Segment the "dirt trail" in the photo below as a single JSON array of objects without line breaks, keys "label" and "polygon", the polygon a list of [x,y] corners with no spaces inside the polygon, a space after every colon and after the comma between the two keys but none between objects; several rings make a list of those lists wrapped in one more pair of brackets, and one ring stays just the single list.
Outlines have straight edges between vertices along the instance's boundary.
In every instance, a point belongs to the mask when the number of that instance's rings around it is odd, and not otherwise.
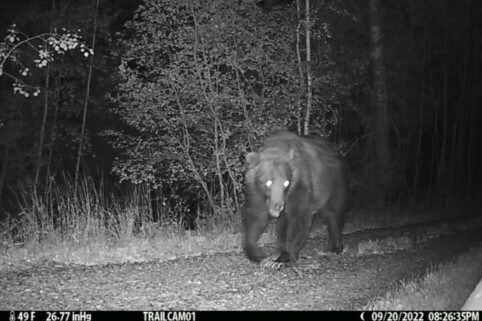
[{"label": "dirt trail", "polygon": [[0,271],[0,310],[37,309],[217,309],[239,310],[244,309],[264,310],[293,309],[298,310],[355,309],[363,307],[369,300],[381,295],[404,279],[416,277],[426,272],[427,268],[464,252],[482,241],[480,230],[466,231],[431,239],[405,250],[386,254],[373,254],[357,255],[355,250],[359,242],[371,238],[380,239],[403,235],[410,237],[423,233],[420,228],[402,227],[353,233],[345,237],[347,250],[341,255],[320,254],[322,238],[310,239],[303,252],[299,264],[300,275],[291,269],[276,271],[262,268],[247,261],[240,252],[179,259],[166,262],[151,262],[87,267],[62,265],[51,262],[46,262],[21,271]]}]

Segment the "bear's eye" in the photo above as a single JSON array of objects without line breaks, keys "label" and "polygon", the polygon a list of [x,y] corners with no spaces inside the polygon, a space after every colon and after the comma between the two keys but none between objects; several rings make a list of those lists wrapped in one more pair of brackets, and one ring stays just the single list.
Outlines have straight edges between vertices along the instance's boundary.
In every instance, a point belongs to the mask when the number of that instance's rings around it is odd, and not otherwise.
[{"label": "bear's eye", "polygon": [[266,186],[269,187],[272,185],[272,181],[270,180],[269,179],[266,183]]},{"label": "bear's eye", "polygon": [[288,187],[288,186],[290,182],[287,180],[283,183],[283,185],[285,188]]}]

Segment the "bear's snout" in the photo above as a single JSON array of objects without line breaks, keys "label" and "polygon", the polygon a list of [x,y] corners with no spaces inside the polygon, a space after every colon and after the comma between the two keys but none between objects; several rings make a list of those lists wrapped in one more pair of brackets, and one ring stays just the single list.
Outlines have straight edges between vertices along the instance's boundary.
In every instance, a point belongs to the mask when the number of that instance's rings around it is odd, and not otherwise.
[{"label": "bear's snout", "polygon": [[284,206],[283,202],[273,202],[275,203],[271,203],[271,205],[269,209],[269,212],[272,217],[279,217],[281,211],[283,210]]}]

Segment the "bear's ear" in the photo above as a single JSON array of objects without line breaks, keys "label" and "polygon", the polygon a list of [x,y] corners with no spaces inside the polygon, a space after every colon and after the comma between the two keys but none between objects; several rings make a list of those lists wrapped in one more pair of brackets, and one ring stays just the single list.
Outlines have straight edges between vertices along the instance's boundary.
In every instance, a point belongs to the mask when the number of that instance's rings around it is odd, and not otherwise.
[{"label": "bear's ear", "polygon": [[295,154],[295,150],[292,148],[291,148],[288,155],[288,160],[290,161],[294,158]]},{"label": "bear's ear", "polygon": [[260,161],[260,157],[259,153],[255,152],[251,152],[246,155],[246,161],[248,165],[248,167],[253,167],[257,165]]}]

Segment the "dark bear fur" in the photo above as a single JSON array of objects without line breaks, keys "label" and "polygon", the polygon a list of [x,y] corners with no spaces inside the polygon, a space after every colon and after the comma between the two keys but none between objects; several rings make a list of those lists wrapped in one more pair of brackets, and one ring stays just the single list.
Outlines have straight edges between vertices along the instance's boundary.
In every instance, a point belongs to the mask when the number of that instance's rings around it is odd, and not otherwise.
[{"label": "dark bear fur", "polygon": [[244,212],[244,236],[243,245],[245,253],[248,259],[258,263],[267,256],[257,243],[272,217],[278,217],[277,228],[277,245],[278,255],[274,262],[290,265],[296,264],[301,250],[309,236],[314,214],[319,212],[327,224],[329,236],[328,250],[339,254],[343,250],[342,239],[343,218],[346,193],[342,165],[336,154],[322,139],[314,137],[303,137],[287,132],[279,132],[267,138],[261,148],[256,152],[248,153],[246,157],[247,169],[245,176],[247,191],[247,197]]}]

